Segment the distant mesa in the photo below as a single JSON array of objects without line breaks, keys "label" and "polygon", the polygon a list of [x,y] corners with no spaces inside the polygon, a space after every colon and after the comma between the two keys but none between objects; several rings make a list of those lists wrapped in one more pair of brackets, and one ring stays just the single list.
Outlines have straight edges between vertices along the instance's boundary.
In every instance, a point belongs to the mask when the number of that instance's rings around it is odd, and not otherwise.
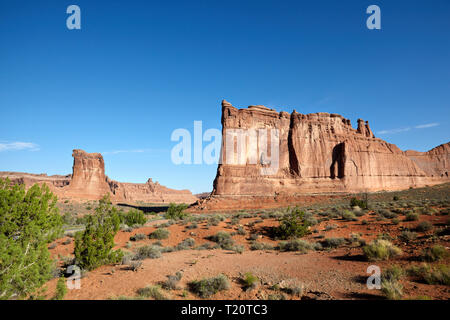
[{"label": "distant mesa", "polygon": [[[448,174],[450,167],[450,143],[443,144],[427,152],[403,151],[396,146],[374,136],[368,121],[357,119],[357,129],[353,128],[349,119],[337,114],[322,113],[300,114],[294,110],[291,114],[287,112],[277,112],[263,106],[251,106],[245,109],[237,109],[224,99],[222,105],[222,134],[225,135],[226,129],[279,129],[279,162],[278,169],[270,175],[262,174],[264,164],[252,162],[249,155],[238,164],[227,162],[226,144],[222,145],[222,164],[219,164],[211,195],[207,200],[199,200],[198,209],[228,209],[234,207],[241,209],[293,203],[302,201],[306,196],[317,195],[398,190],[450,182]],[[261,159],[261,150],[259,145],[256,159]],[[248,140],[245,147],[249,150]],[[266,150],[271,149],[270,143]]]},{"label": "distant mesa", "polygon": [[135,202],[140,201],[148,203],[192,203],[199,199],[188,190],[175,190],[162,186],[157,182],[153,182],[152,179],[148,179],[147,183],[124,183],[109,179],[105,174],[105,170],[104,159],[100,153],[88,153],[79,149],[75,149],[72,155],[74,159],[73,166],[73,172],[71,175],[61,176],[60,175],[48,176],[45,174],[34,174],[11,172],[0,172],[0,178],[4,178],[8,177],[14,183],[24,184],[29,187],[36,183],[46,183],[50,188],[59,198],[87,200],[97,200],[102,198],[106,194],[111,194],[111,199],[115,202]]}]

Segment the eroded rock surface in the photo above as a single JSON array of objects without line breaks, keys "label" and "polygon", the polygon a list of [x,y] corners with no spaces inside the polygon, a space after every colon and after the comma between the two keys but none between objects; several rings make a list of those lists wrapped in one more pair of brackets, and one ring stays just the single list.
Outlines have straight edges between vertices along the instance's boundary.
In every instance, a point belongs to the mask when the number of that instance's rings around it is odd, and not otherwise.
[{"label": "eroded rock surface", "polygon": [[[279,161],[276,169],[272,172],[264,171],[268,164],[259,160],[270,154],[272,138],[267,138],[267,148],[262,148],[262,142],[252,143],[251,138],[246,137],[244,152],[237,152],[237,139],[234,144],[233,156],[227,153],[227,142],[222,143],[222,163],[218,166],[212,196],[214,204],[221,197],[230,201],[230,197],[249,197],[253,202],[255,196],[272,198],[301,196],[307,194],[363,192],[386,190],[397,190],[449,182],[448,172],[450,167],[450,143],[439,146],[427,152],[403,151],[396,146],[374,136],[367,121],[357,119],[358,128],[354,129],[349,120],[337,114],[321,113],[307,114],[280,112],[261,106],[251,106],[246,109],[237,109],[224,99],[222,103],[222,139],[226,141],[229,130],[243,129],[244,132],[261,129],[271,130],[276,129],[279,143]],[[256,149],[257,156],[253,155]]]},{"label": "eroded rock surface", "polygon": [[72,155],[74,159],[72,175],[61,176],[57,175],[53,176],[48,176],[45,174],[34,174],[11,172],[0,172],[0,178],[4,178],[8,177],[12,182],[17,183],[24,184],[29,187],[36,183],[43,184],[47,184],[54,193],[60,198],[94,200],[98,200],[106,194],[110,194],[113,201],[118,202],[135,202],[140,201],[148,203],[193,203],[198,199],[188,190],[174,190],[161,185],[157,182],[153,182],[151,178],[145,183],[125,183],[112,180],[105,175],[105,170],[104,159],[100,153],[88,153],[82,150],[75,149]]}]

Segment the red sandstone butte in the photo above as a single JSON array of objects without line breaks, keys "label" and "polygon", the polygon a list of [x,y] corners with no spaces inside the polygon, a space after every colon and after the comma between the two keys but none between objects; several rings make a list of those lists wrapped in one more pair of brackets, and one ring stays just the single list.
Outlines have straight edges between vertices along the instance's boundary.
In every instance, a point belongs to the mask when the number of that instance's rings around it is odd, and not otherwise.
[{"label": "red sandstone butte", "polygon": [[211,197],[198,203],[198,209],[228,208],[234,204],[242,208],[250,208],[258,202],[267,206],[272,202],[287,202],[313,194],[331,194],[398,190],[450,182],[448,174],[450,164],[450,143],[443,144],[427,152],[407,151],[403,152],[397,146],[375,137],[369,126],[368,122],[358,118],[358,129],[352,128],[350,121],[338,114],[320,113],[307,114],[280,112],[261,106],[251,106],[246,109],[237,109],[223,99],[222,104],[222,141],[225,141],[225,132],[229,129],[279,129],[279,168],[271,175],[262,174],[261,170],[265,165],[253,162],[249,159],[248,150],[255,147],[258,152],[257,160],[261,158],[261,146],[250,146],[248,138],[246,142],[247,148],[246,161],[236,164],[227,162],[226,143],[222,144],[221,157],[223,161],[218,167]]},{"label": "red sandstone butte", "polygon": [[105,175],[105,167],[103,158],[100,153],[88,153],[82,150],[73,150],[73,174],[64,176],[48,176],[45,174],[34,174],[10,172],[0,172],[0,178],[4,178],[8,177],[12,182],[23,184],[28,187],[36,183],[43,184],[47,184],[52,191],[60,198],[87,200],[98,200],[106,194],[111,194],[111,199],[115,202],[133,202],[140,201],[148,203],[193,203],[198,199],[188,190],[175,190],[162,186],[157,182],[153,182],[151,178],[145,183],[124,183],[111,180]]}]

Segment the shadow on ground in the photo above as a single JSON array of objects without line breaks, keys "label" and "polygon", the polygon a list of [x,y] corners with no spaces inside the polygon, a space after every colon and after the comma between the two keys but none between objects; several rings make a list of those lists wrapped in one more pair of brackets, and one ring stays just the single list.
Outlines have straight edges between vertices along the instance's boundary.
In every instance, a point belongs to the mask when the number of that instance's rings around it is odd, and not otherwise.
[{"label": "shadow on ground", "polygon": [[152,205],[145,206],[141,206],[128,204],[122,203],[118,203],[117,206],[132,208],[140,210],[144,212],[145,213],[149,213],[153,212],[155,213],[166,212],[169,206],[168,205],[164,205],[150,206]]}]

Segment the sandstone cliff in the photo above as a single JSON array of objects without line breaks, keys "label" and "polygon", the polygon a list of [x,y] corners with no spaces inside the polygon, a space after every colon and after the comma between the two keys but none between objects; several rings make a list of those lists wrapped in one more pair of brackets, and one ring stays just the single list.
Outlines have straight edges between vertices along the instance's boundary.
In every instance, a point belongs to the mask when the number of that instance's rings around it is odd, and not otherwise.
[{"label": "sandstone cliff", "polygon": [[125,183],[112,180],[105,175],[105,166],[103,156],[99,153],[88,153],[82,150],[73,150],[73,174],[65,176],[48,176],[45,174],[34,174],[10,172],[0,172],[0,178],[4,178],[8,177],[12,182],[17,183],[24,184],[29,187],[36,183],[43,184],[47,184],[52,191],[60,198],[91,200],[98,200],[106,194],[110,194],[113,201],[118,202],[133,202],[140,201],[148,203],[193,203],[198,199],[188,190],[175,190],[162,186],[157,182],[153,182],[151,178],[145,183]]},{"label": "sandstone cliff", "polygon": [[[450,165],[450,142],[427,152],[402,151],[396,146],[374,136],[367,121],[358,118],[358,129],[353,128],[349,120],[337,114],[321,113],[307,114],[280,112],[261,106],[251,106],[246,109],[237,109],[224,100],[222,104],[222,133],[223,141],[227,140],[227,131],[241,129],[246,132],[253,130],[265,129],[277,132],[273,138],[267,138],[267,151],[261,148],[263,141],[252,140],[246,136],[244,152],[237,151],[235,141],[231,144],[233,149],[230,154],[224,141],[222,147],[222,162],[218,167],[217,174],[214,181],[212,197],[223,196],[270,196],[324,193],[333,193],[360,192],[386,190],[397,190],[449,182],[448,172]],[[279,160],[276,170],[272,171],[261,170],[269,166],[265,161],[259,161],[275,150],[270,143],[279,140]],[[254,161],[255,156],[252,151],[256,151],[258,162]],[[238,158],[244,161],[234,161]]]}]

